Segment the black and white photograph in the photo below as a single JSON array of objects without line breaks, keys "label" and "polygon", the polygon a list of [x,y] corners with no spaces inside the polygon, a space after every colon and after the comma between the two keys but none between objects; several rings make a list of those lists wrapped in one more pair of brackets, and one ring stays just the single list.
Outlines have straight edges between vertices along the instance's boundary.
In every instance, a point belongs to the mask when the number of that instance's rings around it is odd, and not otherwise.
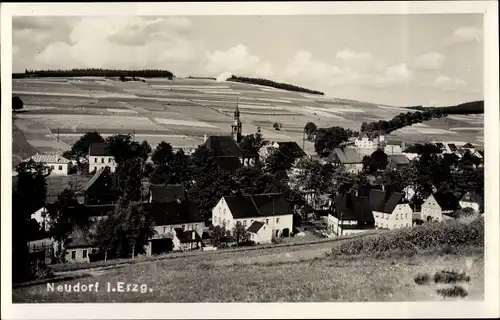
[{"label": "black and white photograph", "polygon": [[[106,4],[107,12],[94,5],[72,4],[36,4],[38,11],[23,4],[2,6],[2,19],[12,26],[2,34],[2,283],[5,268],[9,269],[8,298],[13,307],[66,304],[107,304],[168,303],[205,303],[280,303],[283,313],[295,302],[454,302],[443,310],[471,303],[497,302],[483,312],[498,312],[498,251],[498,218],[498,3],[478,0],[478,9],[446,12],[430,3],[419,13],[415,2],[394,2],[385,13],[376,1],[371,14],[364,2],[350,4],[360,11],[344,10],[347,4],[317,3],[307,12],[307,3],[289,3],[305,11],[286,11],[286,3],[275,3],[277,9],[266,11],[272,3],[253,3],[230,3],[226,14],[222,3],[208,3],[196,10],[193,3],[163,4]],[[496,30],[487,29],[485,10],[495,9]],[[233,317],[249,317],[249,313],[233,310]],[[25,310],[24,317],[45,317]],[[451,9],[460,2],[450,1],[445,8]]]}]

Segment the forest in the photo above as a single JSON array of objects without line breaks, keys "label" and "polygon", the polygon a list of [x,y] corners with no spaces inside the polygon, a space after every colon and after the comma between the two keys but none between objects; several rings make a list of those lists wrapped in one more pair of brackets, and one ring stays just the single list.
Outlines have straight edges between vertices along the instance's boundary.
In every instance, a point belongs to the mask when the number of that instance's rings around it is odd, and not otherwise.
[{"label": "forest", "polygon": [[90,68],[85,69],[55,70],[27,70],[23,73],[13,73],[11,78],[15,79],[35,77],[81,77],[85,76],[102,77],[133,77],[156,78],[165,78],[172,79],[175,77],[173,73],[167,70],[148,69],[140,70],[124,70],[110,69]]},{"label": "forest", "polygon": [[413,106],[409,108],[422,111],[431,111],[429,110],[445,113],[449,115],[454,115],[477,114],[484,114],[484,101],[474,101],[460,104],[455,106],[437,107],[433,107]]},{"label": "forest", "polygon": [[319,91],[309,89],[294,85],[285,83],[281,83],[270,80],[259,78],[240,77],[232,75],[232,76],[226,80],[230,81],[243,83],[259,85],[271,87],[284,90],[291,91],[301,92],[320,95],[324,95],[324,93]]}]

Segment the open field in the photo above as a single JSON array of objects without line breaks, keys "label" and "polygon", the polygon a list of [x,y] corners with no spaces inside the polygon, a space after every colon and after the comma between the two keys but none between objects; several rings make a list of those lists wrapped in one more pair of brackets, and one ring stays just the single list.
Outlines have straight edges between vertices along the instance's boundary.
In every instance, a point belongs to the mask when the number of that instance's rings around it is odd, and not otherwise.
[{"label": "open field", "polygon": [[[407,109],[402,108],[281,90],[248,84],[198,79],[147,79],[146,82],[122,82],[98,77],[88,78],[73,78],[13,79],[13,94],[21,97],[25,104],[25,111],[17,116],[18,128],[28,143],[42,152],[59,152],[67,147],[68,140],[62,137],[63,143],[52,138],[59,128],[59,133],[83,134],[90,129],[109,134],[115,133],[164,134],[168,143],[168,135],[190,136],[194,148],[205,134],[229,134],[235,105],[239,103],[244,134],[254,133],[260,125],[266,138],[275,141],[292,140],[302,144],[302,128],[309,120],[321,127],[338,125],[358,131],[363,121],[388,120]],[[469,116],[452,116],[446,119],[435,119],[427,122],[425,127],[414,126],[396,131],[393,135],[409,141],[425,137],[434,140],[468,141],[482,145],[482,128],[484,120],[482,115]],[[14,144],[23,144],[21,136],[16,132]],[[280,122],[283,126],[279,132],[273,129],[274,122]],[[40,128],[39,133],[32,130],[36,123]],[[22,124],[30,122],[32,127]],[[307,146],[308,152],[314,151]],[[16,150],[15,155],[20,156]]]},{"label": "open field", "polygon": [[[440,301],[444,299],[435,293],[439,285],[421,286],[415,284],[414,277],[420,273],[432,273],[445,269],[466,269],[468,264],[472,266],[468,273],[472,280],[466,284],[468,293],[467,300],[484,300],[484,259],[482,251],[475,250],[459,255],[451,254],[441,255],[433,254],[410,257],[379,258],[362,256],[330,258],[324,257],[325,245],[321,243],[317,250],[310,250],[287,251],[282,248],[281,253],[268,255],[264,250],[257,250],[260,255],[239,253],[223,256],[218,255],[191,257],[150,262],[96,271],[91,276],[63,282],[55,284],[87,284],[99,282],[101,287],[99,292],[74,294],[70,293],[47,292],[47,284],[15,289],[13,291],[13,302],[37,302],[41,303],[68,302],[266,302],[387,301]],[[132,292],[118,293],[106,292],[105,284],[109,282],[115,284],[119,282],[145,284],[153,291],[144,293]]]}]

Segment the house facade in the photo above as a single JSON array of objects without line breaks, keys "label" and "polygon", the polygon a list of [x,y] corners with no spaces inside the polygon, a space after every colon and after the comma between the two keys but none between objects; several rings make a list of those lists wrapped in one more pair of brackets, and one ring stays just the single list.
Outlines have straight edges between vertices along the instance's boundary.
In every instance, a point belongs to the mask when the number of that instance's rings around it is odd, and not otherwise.
[{"label": "house facade", "polygon": [[350,148],[346,147],[347,148],[336,148],[332,151],[328,157],[328,161],[335,167],[342,166],[347,170],[345,171],[355,174],[360,173],[363,169],[363,165],[362,160],[360,155],[354,148]]},{"label": "house facade", "polygon": [[455,196],[450,192],[436,192],[428,197],[421,207],[421,212],[422,220],[427,221],[442,221],[451,218],[450,216],[459,208],[459,202]]},{"label": "house facade", "polygon": [[409,161],[405,154],[392,154],[388,156],[388,168],[395,170],[399,170],[403,169],[407,166],[409,165]]},{"label": "house facade", "polygon": [[69,170],[71,167],[71,161],[59,155],[51,154],[35,154],[30,159],[36,162],[44,164],[51,169],[50,174],[53,175],[68,175]]},{"label": "house facade", "polygon": [[333,210],[327,214],[327,233],[339,236],[343,236],[375,230],[374,219],[369,202],[367,197],[361,197],[357,195],[348,194],[343,196],[337,195],[335,198]]},{"label": "house facade", "polygon": [[407,201],[405,201],[404,193],[394,192],[390,192],[382,190],[370,190],[369,199],[375,222],[375,226],[380,229],[390,229],[388,230],[410,227],[412,226],[412,220],[413,212]]},{"label": "house facade", "polygon": [[238,159],[243,166],[259,166],[259,155],[251,153],[245,152],[240,148],[236,140],[231,136],[208,136],[203,145],[205,147],[213,152],[216,162],[218,158],[231,158]]},{"label": "house facade", "polygon": [[115,172],[117,165],[115,161],[114,157],[109,151],[105,143],[92,143],[89,148],[88,158],[89,168],[90,173],[109,166],[111,172]]},{"label": "house facade", "polygon": [[474,192],[467,192],[460,200],[459,202],[460,208],[464,209],[465,208],[470,208],[479,213],[481,210],[481,204],[482,200],[478,194]]},{"label": "house facade", "polygon": [[247,230],[249,234],[249,239],[257,244],[267,244],[272,242],[273,234],[273,232],[271,228],[263,222],[259,221],[254,221]]},{"label": "house facade", "polygon": [[386,155],[400,154],[403,152],[404,146],[404,142],[396,140],[387,140],[384,147],[384,153],[388,154]]},{"label": "house facade", "polygon": [[385,135],[376,132],[370,133],[363,132],[358,136],[354,142],[354,146],[359,149],[360,153],[366,154],[370,154],[377,149],[381,147],[385,140]]},{"label": "house facade", "polygon": [[110,176],[111,168],[109,167],[102,167],[97,170],[93,176],[83,188],[84,198],[84,203],[87,205],[94,205],[111,204],[115,203],[118,198],[118,194],[113,188],[113,181],[111,175]]},{"label": "house facade", "polygon": [[243,195],[225,196],[221,198],[212,211],[212,222],[213,226],[221,226],[231,231],[236,226],[237,222],[241,223],[243,227],[248,228],[256,221],[264,223],[267,228],[271,228],[273,237],[289,237],[293,229],[293,210],[283,196],[276,196],[265,194],[261,195]]}]

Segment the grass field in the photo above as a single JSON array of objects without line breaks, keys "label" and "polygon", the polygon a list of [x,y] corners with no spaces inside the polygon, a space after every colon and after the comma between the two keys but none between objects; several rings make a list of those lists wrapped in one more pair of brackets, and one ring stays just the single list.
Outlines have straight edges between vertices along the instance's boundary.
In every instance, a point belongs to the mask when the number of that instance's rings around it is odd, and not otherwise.
[{"label": "grass field", "polygon": [[[132,264],[119,265],[83,270],[71,270],[59,272],[59,276],[74,276],[72,280],[64,280],[56,284],[70,285],[100,283],[101,291],[76,294],[47,291],[47,283],[13,289],[13,302],[234,302],[256,302],[397,301],[439,301],[447,299],[483,300],[484,293],[484,220],[474,220],[434,223],[409,229],[376,232],[365,236],[298,245],[271,247],[261,249],[180,254],[155,261],[146,261],[139,258]],[[150,290],[143,292],[108,292],[106,284],[111,283],[113,287],[119,282],[144,285]],[[449,283],[459,286],[466,296],[462,297],[443,297],[438,290],[450,288]],[[443,281],[443,276],[436,278],[436,273],[453,272],[448,281]],[[467,281],[459,281],[456,275],[465,273]],[[419,282],[425,276],[429,281]],[[434,274],[434,284],[430,279]]]},{"label": "grass field", "polygon": [[[25,105],[25,112],[19,115],[19,119],[39,122],[54,133],[58,128],[62,132],[84,133],[89,130],[110,133],[136,132],[137,134],[154,132],[192,136],[196,142],[205,134],[229,134],[235,105],[239,101],[244,134],[254,133],[259,125],[267,135],[267,139],[281,141],[296,141],[301,143],[302,129],[307,122],[314,122],[320,127],[339,125],[357,131],[363,121],[388,120],[407,109],[402,108],[280,90],[247,84],[196,79],[147,79],[146,83],[138,82],[123,82],[95,77],[91,78],[53,79],[13,79],[13,94],[21,97]],[[484,116],[455,116],[447,120],[437,119],[426,122],[429,127],[398,130],[392,135],[411,141],[417,136],[435,140],[468,141],[482,145],[481,131],[471,129],[483,127]],[[42,152],[59,152],[65,147],[55,143],[44,144]],[[275,122],[286,123],[280,131],[275,131],[271,125]],[[25,135],[30,134],[20,127],[20,131]],[[20,139],[20,135],[16,134],[14,139]]]}]

